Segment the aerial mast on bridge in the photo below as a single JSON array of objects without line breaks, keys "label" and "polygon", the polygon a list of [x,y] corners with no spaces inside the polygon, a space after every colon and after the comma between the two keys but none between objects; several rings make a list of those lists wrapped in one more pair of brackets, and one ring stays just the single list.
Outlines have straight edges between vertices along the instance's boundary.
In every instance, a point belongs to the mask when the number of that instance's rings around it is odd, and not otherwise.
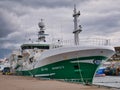
[{"label": "aerial mast on bridge", "polygon": [[80,29],[82,28],[80,24],[78,28],[78,18],[80,15],[80,11],[77,12],[76,7],[76,5],[74,5],[74,11],[73,9],[74,15],[73,13],[74,21],[74,32],[73,30],[74,37],[74,41],[75,45],[79,45],[79,34],[82,30]]}]

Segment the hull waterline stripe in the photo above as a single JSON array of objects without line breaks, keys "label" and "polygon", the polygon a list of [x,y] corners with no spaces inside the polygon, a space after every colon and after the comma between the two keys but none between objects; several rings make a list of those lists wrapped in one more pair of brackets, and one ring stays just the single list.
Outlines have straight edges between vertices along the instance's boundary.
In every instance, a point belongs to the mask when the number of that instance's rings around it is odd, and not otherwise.
[{"label": "hull waterline stripe", "polygon": [[48,74],[41,74],[35,75],[36,77],[41,76],[50,76],[55,75],[55,73],[52,73]]}]

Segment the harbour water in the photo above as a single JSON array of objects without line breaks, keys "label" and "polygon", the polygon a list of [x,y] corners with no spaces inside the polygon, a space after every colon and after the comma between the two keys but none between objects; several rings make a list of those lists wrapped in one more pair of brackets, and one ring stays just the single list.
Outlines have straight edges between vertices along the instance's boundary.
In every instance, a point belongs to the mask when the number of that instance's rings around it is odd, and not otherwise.
[{"label": "harbour water", "polygon": [[120,76],[107,76],[103,77],[95,77],[93,81],[93,84],[98,85],[110,87],[114,87],[119,89],[120,90]]}]

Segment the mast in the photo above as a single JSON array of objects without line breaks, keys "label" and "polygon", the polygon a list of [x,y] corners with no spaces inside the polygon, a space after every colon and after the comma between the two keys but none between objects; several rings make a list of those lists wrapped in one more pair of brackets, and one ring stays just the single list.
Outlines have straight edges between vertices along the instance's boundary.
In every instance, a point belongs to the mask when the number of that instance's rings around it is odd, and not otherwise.
[{"label": "mast", "polygon": [[74,11],[73,9],[74,15],[73,13],[74,21],[74,32],[73,30],[74,37],[74,41],[75,45],[79,45],[79,34],[82,30],[80,29],[82,28],[80,24],[78,29],[78,18],[80,15],[80,11],[77,12],[76,7],[76,5],[74,5]]},{"label": "mast", "polygon": [[40,41],[46,42],[45,36],[49,35],[47,34],[45,34],[45,26],[43,22],[43,19],[41,19],[41,20],[38,24],[38,25],[40,29],[40,31],[38,33],[38,42],[42,42]]}]

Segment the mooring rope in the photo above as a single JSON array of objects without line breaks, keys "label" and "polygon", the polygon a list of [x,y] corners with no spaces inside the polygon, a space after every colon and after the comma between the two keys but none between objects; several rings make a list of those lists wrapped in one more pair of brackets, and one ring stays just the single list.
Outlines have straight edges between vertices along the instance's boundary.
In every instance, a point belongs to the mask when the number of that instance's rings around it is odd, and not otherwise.
[{"label": "mooring rope", "polygon": [[[80,69],[80,65],[78,61],[79,72],[82,83],[85,84],[82,74]],[[77,59],[79,62],[78,56]]]}]

